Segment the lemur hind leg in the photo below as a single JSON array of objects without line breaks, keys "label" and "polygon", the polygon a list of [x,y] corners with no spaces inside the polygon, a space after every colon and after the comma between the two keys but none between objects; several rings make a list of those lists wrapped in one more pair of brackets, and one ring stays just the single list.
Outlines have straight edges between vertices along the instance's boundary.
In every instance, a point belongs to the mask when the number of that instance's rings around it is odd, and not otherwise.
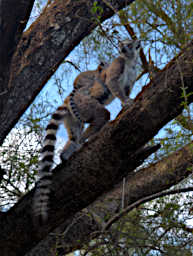
[{"label": "lemur hind leg", "polygon": [[101,130],[101,129],[110,119],[110,114],[108,110],[106,109],[101,105],[101,107],[99,107],[96,109],[95,110],[95,115],[90,123],[89,127],[85,130],[80,138],[79,142],[82,144],[83,143],[88,139],[89,139],[94,135]]},{"label": "lemur hind leg", "polygon": [[64,124],[66,128],[68,133],[69,139],[64,147],[62,152],[60,156],[62,161],[68,160],[72,154],[76,151],[80,149],[81,145],[80,146],[79,140],[83,130],[83,123],[82,123],[77,119],[75,119],[70,113],[67,119],[65,119]]},{"label": "lemur hind leg", "polygon": [[85,123],[89,123],[90,125],[89,126],[83,133],[80,137],[79,143],[81,144],[85,142],[88,139],[95,134],[109,121],[110,117],[110,112],[106,109],[105,109],[103,105],[99,103],[99,101],[89,95],[86,95],[82,93],[77,93],[74,98],[74,101],[81,118],[84,122]]}]

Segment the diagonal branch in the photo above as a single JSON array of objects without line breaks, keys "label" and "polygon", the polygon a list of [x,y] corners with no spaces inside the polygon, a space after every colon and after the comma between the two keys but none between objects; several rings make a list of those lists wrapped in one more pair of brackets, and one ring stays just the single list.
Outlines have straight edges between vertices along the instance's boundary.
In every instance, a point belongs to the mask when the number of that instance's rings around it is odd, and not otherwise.
[{"label": "diagonal branch", "polygon": [[2,103],[5,95],[7,94],[8,90],[7,86],[9,78],[9,70],[11,62],[12,57],[19,41],[28,21],[35,0],[20,0],[16,1],[12,0],[0,0],[0,39],[1,37],[0,44],[0,100],[0,112],[1,114],[3,104]]}]

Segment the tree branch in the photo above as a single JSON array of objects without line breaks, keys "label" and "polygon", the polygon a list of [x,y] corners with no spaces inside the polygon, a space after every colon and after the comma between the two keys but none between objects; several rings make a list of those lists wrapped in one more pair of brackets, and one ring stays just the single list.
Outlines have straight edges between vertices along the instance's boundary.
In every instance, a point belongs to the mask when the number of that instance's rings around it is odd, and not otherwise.
[{"label": "tree branch", "polygon": [[114,223],[120,219],[120,218],[124,216],[129,212],[140,205],[155,199],[166,196],[171,195],[182,193],[185,193],[193,191],[193,187],[187,187],[189,188],[174,189],[176,190],[166,191],[158,192],[158,193],[145,197],[139,200],[134,203],[129,205],[119,213],[113,216],[106,224],[102,230],[102,232],[109,229],[113,224]]},{"label": "tree branch", "polygon": [[[39,256],[50,255],[51,248],[55,250],[57,255],[64,255],[80,248],[86,243],[96,236],[100,235],[101,230],[105,227],[106,224],[104,220],[108,221],[120,208],[122,193],[122,184],[119,184],[114,190],[102,196],[88,208],[88,214],[84,211],[75,215],[75,216],[64,223],[50,234],[25,256]],[[163,159],[156,163],[151,165],[146,168],[142,169],[136,173],[132,173],[127,177],[125,193],[125,205],[127,206],[132,204],[145,197],[148,197],[167,189],[178,183],[193,172],[193,153],[191,147],[191,143],[180,150]],[[97,216],[97,218],[91,216],[93,211]],[[103,225],[100,224],[104,221]],[[67,228],[69,232],[66,232]],[[52,236],[54,232],[55,236]]]},{"label": "tree branch", "polygon": [[0,5],[0,39],[1,37],[0,44],[0,115],[3,111],[3,104],[5,104],[5,97],[8,93],[8,89],[7,87],[9,79],[9,73],[11,61],[13,55],[19,41],[27,23],[35,0],[20,0],[16,1],[12,0],[1,0]]}]

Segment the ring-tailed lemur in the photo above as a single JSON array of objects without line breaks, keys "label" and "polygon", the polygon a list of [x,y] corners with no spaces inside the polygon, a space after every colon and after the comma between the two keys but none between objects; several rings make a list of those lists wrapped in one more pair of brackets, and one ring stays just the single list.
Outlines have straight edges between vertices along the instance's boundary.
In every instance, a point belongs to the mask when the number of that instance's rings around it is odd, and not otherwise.
[{"label": "ring-tailed lemur", "polygon": [[56,140],[56,133],[60,124],[64,122],[69,137],[69,141],[65,146],[66,150],[67,158],[69,158],[72,153],[79,148],[79,147],[74,144],[69,142],[76,139],[77,134],[76,129],[81,132],[83,129],[83,124],[73,101],[73,97],[77,90],[83,87],[89,88],[92,87],[95,81],[99,76],[102,71],[108,64],[101,62],[98,66],[96,70],[91,70],[82,72],[78,75],[74,81],[73,85],[74,89],[66,99],[62,105],[58,107],[54,114],[53,114],[49,123],[46,128],[46,135],[43,142],[43,147],[41,151],[41,159],[39,165],[38,172],[39,176],[39,180],[36,187],[34,198],[33,207],[34,215],[41,217],[43,222],[47,219],[48,201],[50,191],[51,179],[51,170],[53,163],[54,152]]},{"label": "ring-tailed lemur", "polygon": [[[77,150],[78,150],[85,141],[100,130],[110,119],[110,112],[104,107],[107,105],[116,97],[120,99],[123,105],[131,104],[132,100],[128,97],[133,87],[136,77],[136,66],[138,54],[140,47],[140,43],[138,40],[132,41],[127,39],[121,42],[119,46],[120,50],[120,56],[114,60],[111,64],[107,65],[99,66],[97,70],[84,72],[77,77],[74,83],[74,90],[66,99],[63,105],[60,106],[52,116],[52,118],[46,129],[46,135],[42,152],[42,158],[39,170],[40,172],[40,178],[36,190],[34,207],[35,215],[45,219],[47,218],[48,202],[51,180],[51,174],[50,170],[53,163],[54,147],[56,140],[56,132],[60,123],[64,122],[66,128],[68,133],[69,139],[61,154],[61,159],[66,160]],[[83,129],[84,123],[89,123],[89,126],[84,132]]]},{"label": "ring-tailed lemur", "polygon": [[[120,52],[120,56],[102,70],[99,76],[95,81],[92,87],[87,88],[83,87],[78,90],[72,95],[71,100],[71,105],[73,102],[74,107],[80,118],[83,123],[89,123],[89,126],[84,132],[76,129],[78,140],[75,140],[75,145],[79,145],[82,144],[89,138],[100,130],[110,118],[110,114],[108,110],[104,108],[104,106],[110,104],[114,98],[119,98],[123,106],[126,105],[130,105],[133,101],[129,97],[131,91],[133,87],[134,83],[136,79],[136,69],[137,59],[140,48],[140,42],[137,40],[133,41],[129,40],[124,40],[119,44]],[[66,150],[61,155],[63,159],[66,159]]]}]

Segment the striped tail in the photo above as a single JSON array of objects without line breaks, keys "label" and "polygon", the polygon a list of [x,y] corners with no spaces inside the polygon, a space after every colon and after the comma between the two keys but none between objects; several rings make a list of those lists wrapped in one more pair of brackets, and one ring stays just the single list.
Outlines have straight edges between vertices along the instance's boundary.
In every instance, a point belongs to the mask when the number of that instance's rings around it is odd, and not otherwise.
[{"label": "striped tail", "polygon": [[48,211],[48,204],[49,200],[50,188],[52,181],[52,174],[51,169],[53,165],[53,161],[55,145],[56,141],[56,135],[59,125],[63,122],[68,111],[68,110],[64,103],[63,105],[59,107],[53,115],[46,129],[46,135],[43,143],[42,156],[39,166],[39,180],[37,184],[35,192],[34,199],[33,209],[35,217],[40,219],[42,222],[46,222],[48,215],[47,217]]},{"label": "striped tail", "polygon": [[77,119],[80,123],[84,123],[83,122],[80,116],[75,103],[74,100],[74,96],[76,92],[79,88],[74,88],[70,95],[69,96],[69,106],[71,114],[73,115],[75,119]]}]

